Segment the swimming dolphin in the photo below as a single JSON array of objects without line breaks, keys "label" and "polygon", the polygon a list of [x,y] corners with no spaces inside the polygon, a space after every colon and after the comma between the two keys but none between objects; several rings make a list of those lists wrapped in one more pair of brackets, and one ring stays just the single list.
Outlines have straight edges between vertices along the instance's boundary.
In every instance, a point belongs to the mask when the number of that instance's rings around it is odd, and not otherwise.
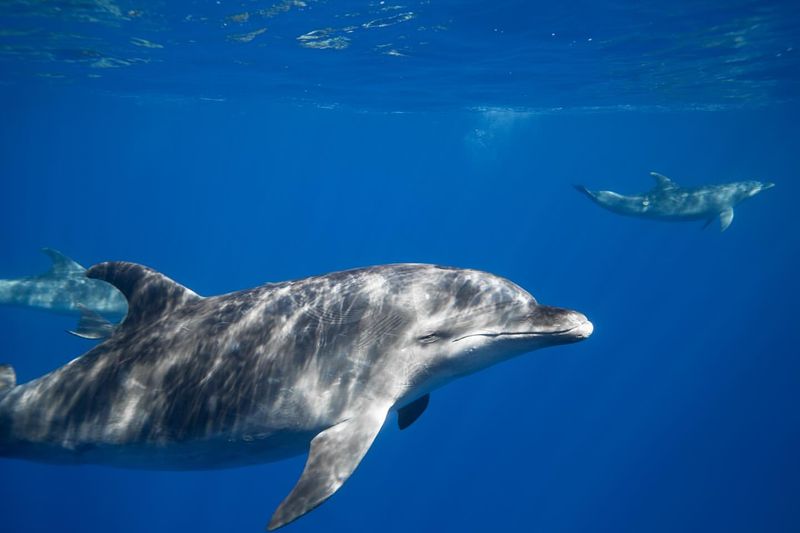
[{"label": "swimming dolphin", "polygon": [[667,220],[706,220],[706,226],[719,215],[721,231],[725,231],[731,224],[734,214],[733,208],[742,201],[753,196],[762,191],[773,187],[774,183],[764,183],[756,181],[746,181],[684,189],[668,178],[655,172],[650,172],[656,181],[656,186],[645,194],[629,196],[610,191],[591,191],[581,185],[574,186],[600,206],[619,214],[648,218]]},{"label": "swimming dolphin", "polygon": [[32,382],[16,386],[13,370],[7,364],[0,371],[0,455],[54,463],[91,463],[154,469],[208,469],[269,462],[309,451],[302,477],[271,518],[268,529],[281,527],[320,505],[349,478],[373,442],[389,412],[396,411],[401,430],[414,422],[427,407],[430,392],[450,381],[528,351],[583,340],[591,334],[594,326],[577,311],[539,305],[530,294],[506,279],[484,272],[418,264],[382,265],[273,284],[205,299],[152,269],[131,263],[113,262],[90,267],[88,277],[114,284],[128,299],[129,313],[109,339],[66,365]]},{"label": "swimming dolphin", "polygon": [[0,279],[0,304],[14,305],[38,308],[64,314],[81,314],[78,327],[71,333],[85,338],[96,339],[108,337],[114,326],[100,315],[104,314],[119,320],[127,311],[127,304],[123,295],[112,286],[101,281],[90,279],[85,276],[86,269],[57,250],[46,248],[41,249],[53,261],[50,270],[37,276],[12,279]]}]

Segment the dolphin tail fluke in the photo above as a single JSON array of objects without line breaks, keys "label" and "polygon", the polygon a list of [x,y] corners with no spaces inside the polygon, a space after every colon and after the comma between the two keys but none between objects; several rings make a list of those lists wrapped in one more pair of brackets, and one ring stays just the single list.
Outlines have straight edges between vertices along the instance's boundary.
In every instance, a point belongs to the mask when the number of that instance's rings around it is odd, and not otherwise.
[{"label": "dolphin tail fluke", "polygon": [[4,364],[0,364],[0,396],[1,396],[16,386],[16,375],[14,370],[11,365]]},{"label": "dolphin tail fluke", "polygon": [[594,199],[594,194],[584,186],[582,185],[574,184],[573,187],[578,191],[585,195],[591,199]]},{"label": "dolphin tail fluke", "polygon": [[78,305],[81,315],[77,326],[75,330],[68,330],[67,332],[73,335],[86,339],[94,340],[108,338],[113,332],[116,326],[101,316],[82,305]]}]

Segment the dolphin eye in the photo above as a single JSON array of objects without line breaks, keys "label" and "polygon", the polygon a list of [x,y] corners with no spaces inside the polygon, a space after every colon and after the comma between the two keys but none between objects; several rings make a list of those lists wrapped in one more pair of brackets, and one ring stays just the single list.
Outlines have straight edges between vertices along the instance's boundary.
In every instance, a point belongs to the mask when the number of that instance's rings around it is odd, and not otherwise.
[{"label": "dolphin eye", "polygon": [[445,337],[445,333],[441,331],[434,331],[418,337],[417,341],[424,344],[430,344],[438,341]]},{"label": "dolphin eye", "polygon": [[433,343],[440,339],[439,338],[435,332],[420,336],[417,339],[420,343],[427,344]]}]

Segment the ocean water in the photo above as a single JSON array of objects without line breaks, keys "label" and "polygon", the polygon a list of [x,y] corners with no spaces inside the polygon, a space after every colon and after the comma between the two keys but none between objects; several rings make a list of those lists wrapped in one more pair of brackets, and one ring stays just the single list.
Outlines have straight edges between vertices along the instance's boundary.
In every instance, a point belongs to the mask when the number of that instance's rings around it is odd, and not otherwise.
[{"label": "ocean water", "polygon": [[[517,282],[543,303],[579,309],[595,323],[594,335],[584,342],[529,353],[436,390],[423,417],[401,433],[391,416],[357,471],[330,500],[285,531],[724,532],[800,532],[800,353],[797,349],[800,168],[800,5],[795,2],[740,1],[646,2],[398,1],[223,1],[11,0],[0,3],[0,279],[35,274],[49,267],[40,247],[55,247],[86,266],[110,259],[148,264],[204,296],[359,266],[398,262],[426,262],[487,270]],[[0,528],[3,532],[260,532],[302,471],[304,456],[282,462],[220,471],[160,472],[0,460]],[[631,193],[652,188],[651,170],[687,186],[759,178],[777,185],[740,205],[727,232],[700,222],[669,223],[622,217],[600,209],[572,188],[573,183]],[[21,383],[53,370],[95,345],[63,333],[74,326],[74,318],[23,308],[1,307],[2,360],[14,365]]]}]

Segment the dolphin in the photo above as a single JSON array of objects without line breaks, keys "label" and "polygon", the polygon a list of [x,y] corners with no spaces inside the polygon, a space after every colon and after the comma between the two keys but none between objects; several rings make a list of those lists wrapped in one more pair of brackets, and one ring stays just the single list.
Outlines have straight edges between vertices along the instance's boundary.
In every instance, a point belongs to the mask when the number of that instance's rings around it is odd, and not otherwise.
[{"label": "dolphin", "polygon": [[90,279],[85,276],[86,269],[59,251],[49,248],[41,249],[52,261],[51,268],[46,272],[36,276],[11,279],[0,279],[0,304],[14,305],[37,308],[64,314],[81,314],[77,328],[69,333],[89,339],[98,339],[108,337],[113,329],[113,325],[100,314],[107,315],[115,319],[121,319],[127,312],[127,304],[123,294],[110,285],[101,281]]},{"label": "dolphin", "polygon": [[527,351],[584,340],[594,331],[591,322],[580,312],[541,305],[526,291],[504,278],[478,271],[421,264],[382,265],[272,284],[214,297],[202,297],[152,269],[132,263],[112,262],[92,266],[86,276],[112,284],[128,298],[128,315],[108,339],[66,365],[26,384],[17,385],[11,366],[0,367],[0,456],[55,463],[88,463],[151,469],[212,469],[274,461],[309,451],[307,461],[298,482],[273,514],[268,530],[279,528],[317,507],[341,487],[362,460],[390,412],[396,412],[400,429],[410,426],[426,409],[432,389]]},{"label": "dolphin", "polygon": [[574,187],[587,196],[598,205],[616,213],[644,218],[667,220],[706,220],[706,226],[719,216],[721,231],[725,231],[731,224],[734,214],[733,208],[744,200],[774,186],[774,183],[764,183],[756,181],[745,181],[691,188],[678,186],[674,181],[656,172],[650,172],[656,181],[656,186],[644,194],[629,196],[610,191],[591,191],[579,184]]}]

